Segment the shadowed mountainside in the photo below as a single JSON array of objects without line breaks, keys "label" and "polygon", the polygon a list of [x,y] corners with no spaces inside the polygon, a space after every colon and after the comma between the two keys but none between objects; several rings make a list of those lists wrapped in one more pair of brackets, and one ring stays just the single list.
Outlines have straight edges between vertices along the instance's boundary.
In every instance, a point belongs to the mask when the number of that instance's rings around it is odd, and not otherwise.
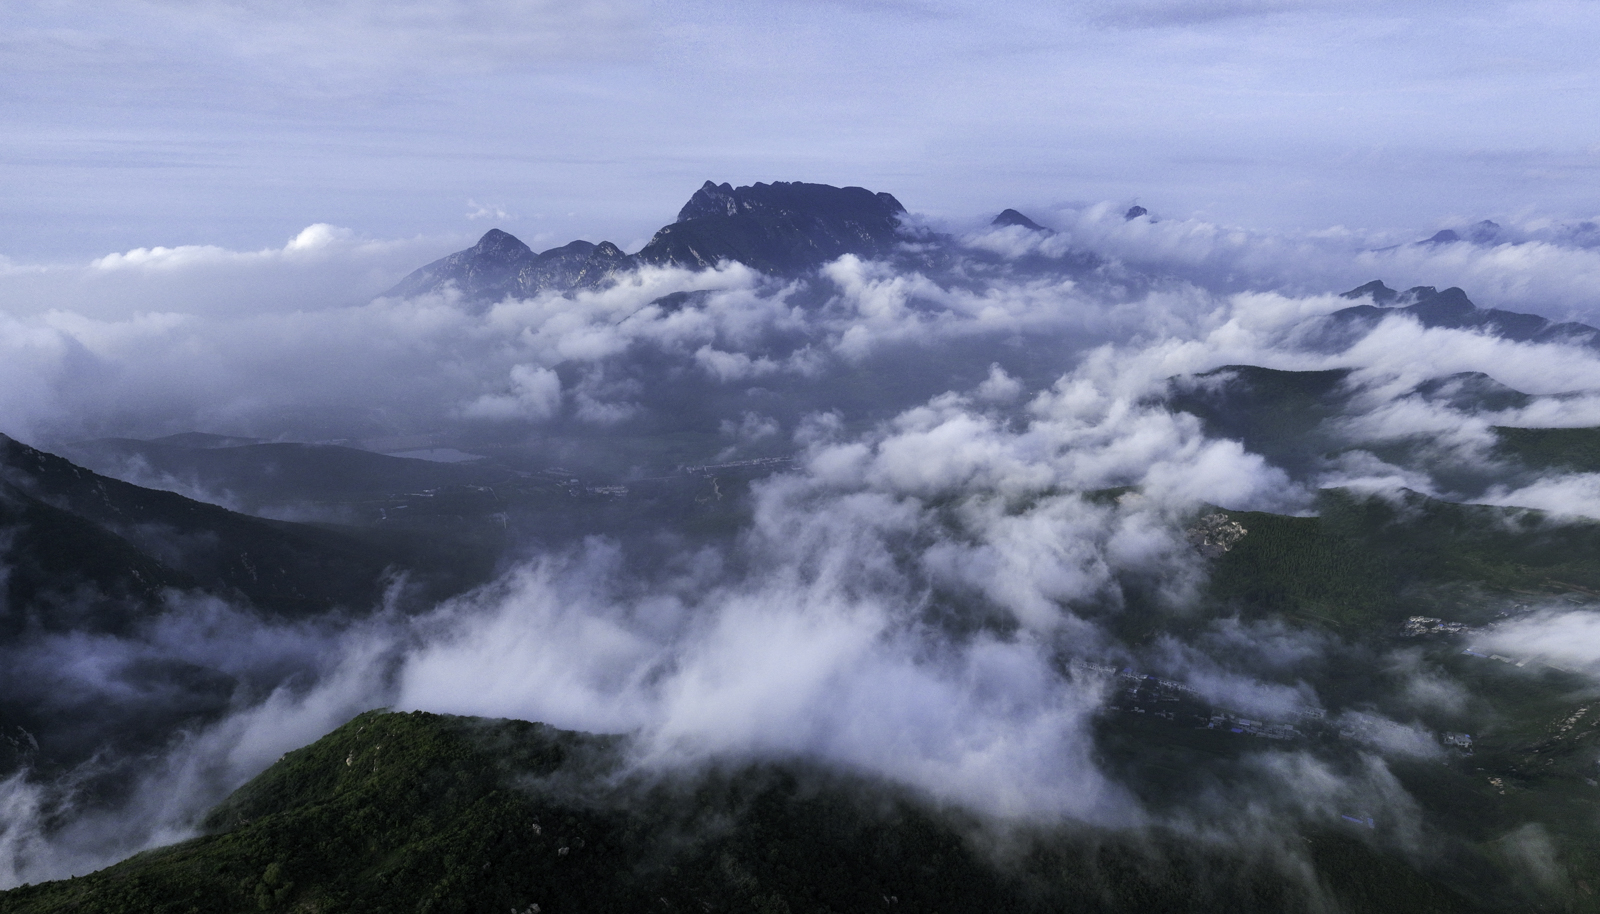
[{"label": "shadowed mountainside", "polygon": [[[168,492],[144,488],[94,473],[63,459],[0,435],[0,507],[12,526],[3,559],[10,569],[4,631],[78,625],[71,615],[97,605],[121,605],[120,596],[148,606],[165,587],[196,589],[248,604],[261,612],[286,617],[316,615],[338,608],[364,612],[380,603],[394,573],[410,570],[424,600],[435,599],[468,587],[486,570],[453,568],[460,557],[432,555],[430,544],[364,531],[294,523],[247,516]],[[127,612],[105,615],[105,624],[116,628]]]}]

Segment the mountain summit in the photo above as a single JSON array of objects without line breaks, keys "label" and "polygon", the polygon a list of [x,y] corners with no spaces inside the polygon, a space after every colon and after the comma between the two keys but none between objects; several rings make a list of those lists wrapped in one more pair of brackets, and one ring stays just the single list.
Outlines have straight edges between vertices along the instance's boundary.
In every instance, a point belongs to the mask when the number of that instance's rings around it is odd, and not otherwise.
[{"label": "mountain summit", "polygon": [[611,242],[592,243],[580,240],[536,254],[512,234],[492,228],[473,247],[451,254],[411,273],[385,294],[394,297],[407,297],[439,291],[451,284],[470,300],[498,300],[508,296],[527,297],[552,287],[568,291],[602,286],[614,275],[632,267],[632,260]]},{"label": "mountain summit", "polygon": [[898,227],[906,209],[889,193],[874,193],[863,188],[789,182],[760,183],[740,188],[706,181],[680,211],[676,223],[663,227],[637,255],[641,263],[701,268],[732,260],[766,272],[785,273],[816,267],[846,254],[875,255],[889,251],[898,239]]},{"label": "mountain summit", "polygon": [[544,291],[570,292],[606,286],[616,275],[645,265],[702,268],[733,260],[768,273],[790,273],[813,268],[848,253],[872,257],[889,252],[898,241],[900,220],[907,210],[891,195],[861,188],[792,182],[759,183],[739,188],[707,181],[680,210],[676,222],[661,228],[637,255],[624,254],[614,243],[577,241],[539,253],[500,229],[491,229],[471,248],[446,256],[410,274],[388,292],[388,296],[407,297],[455,288],[467,299],[483,301],[532,296]]}]

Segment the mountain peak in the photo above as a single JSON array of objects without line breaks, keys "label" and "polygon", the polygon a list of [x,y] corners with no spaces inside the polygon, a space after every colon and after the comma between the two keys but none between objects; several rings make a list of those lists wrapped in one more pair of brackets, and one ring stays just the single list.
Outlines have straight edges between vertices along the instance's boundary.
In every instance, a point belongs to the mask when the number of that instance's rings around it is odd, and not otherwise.
[{"label": "mountain peak", "polygon": [[1033,231],[1049,231],[1044,227],[1038,224],[1017,210],[1008,208],[1001,212],[991,221],[991,225],[1000,227],[1021,226]]},{"label": "mountain peak", "polygon": [[735,215],[738,211],[738,204],[733,186],[725,182],[719,185],[707,179],[679,211],[675,222],[684,222],[697,218],[720,215]]},{"label": "mountain peak", "polygon": [[809,269],[848,253],[872,257],[890,250],[899,239],[899,223],[906,210],[894,196],[855,186],[840,187],[800,182],[775,182],[736,187],[707,180],[679,212],[677,221],[661,229],[636,256],[641,263],[702,268],[733,260],[762,271],[780,273]]},{"label": "mountain peak", "polygon": [[497,228],[492,228],[481,237],[473,249],[481,254],[497,254],[501,253],[518,255],[531,254],[531,249],[519,239],[509,233]]},{"label": "mountain peak", "polygon": [[1341,294],[1341,298],[1352,299],[1357,299],[1370,296],[1376,304],[1383,305],[1395,300],[1399,294],[1396,290],[1388,288],[1381,280],[1373,280]]}]

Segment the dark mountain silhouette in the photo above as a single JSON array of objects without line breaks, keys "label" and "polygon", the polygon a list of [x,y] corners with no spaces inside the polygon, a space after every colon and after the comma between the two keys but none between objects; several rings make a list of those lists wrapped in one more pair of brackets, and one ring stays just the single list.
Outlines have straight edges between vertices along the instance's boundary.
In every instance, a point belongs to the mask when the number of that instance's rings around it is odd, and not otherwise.
[{"label": "dark mountain silhouette", "polygon": [[[305,503],[342,503],[453,486],[493,485],[504,480],[510,472],[473,463],[442,463],[383,454],[337,445],[280,442],[264,443],[195,433],[150,440],[111,438],[79,442],[63,448],[67,457],[104,474],[142,481],[139,473],[129,474],[131,468],[157,478],[167,478],[188,487],[182,490],[210,493],[250,512]],[[229,444],[214,443],[212,439],[240,442]]]},{"label": "dark mountain silhouette", "polygon": [[1126,222],[1139,217],[1148,215],[1148,211],[1145,207],[1138,205],[1134,205],[1127,210],[1124,216]]},{"label": "dark mountain silhouette", "polygon": [[1049,230],[1035,222],[1017,210],[1008,208],[1000,213],[991,221],[991,225],[1003,227],[1012,226],[1021,226],[1030,230],[1047,232]]},{"label": "dark mountain silhouette", "polygon": [[1374,303],[1358,305],[1334,312],[1328,319],[1336,328],[1363,329],[1392,314],[1404,314],[1415,318],[1428,328],[1472,329],[1510,340],[1529,342],[1569,342],[1596,345],[1600,329],[1574,322],[1553,322],[1537,315],[1477,307],[1458,286],[1440,291],[1431,286],[1417,286],[1400,293],[1375,280],[1344,293],[1342,297],[1355,300],[1369,299]]},{"label": "dark mountain silhouette", "polygon": [[452,254],[411,273],[385,295],[402,297],[437,292],[453,287],[469,300],[492,301],[508,296],[527,297],[546,291],[570,292],[603,287],[620,274],[646,265],[703,268],[732,260],[768,273],[790,273],[815,267],[845,254],[879,256],[890,252],[898,242],[900,221],[907,211],[892,195],[859,188],[783,181],[737,188],[707,181],[680,210],[677,221],[660,229],[638,254],[628,255],[609,242],[577,241],[537,254],[513,236],[497,228],[487,232],[474,247]]},{"label": "dark mountain silhouette", "polygon": [[168,492],[144,488],[91,472],[62,458],[0,435],[0,521],[9,531],[0,559],[9,569],[0,635],[53,630],[123,631],[159,608],[164,588],[200,590],[244,603],[263,613],[283,617],[305,617],[341,608],[360,613],[380,604],[392,573],[414,571],[420,589],[437,598],[470,585],[444,556],[431,556],[427,546],[383,533],[286,522],[244,515]]},{"label": "dark mountain silhouette", "polygon": [[[243,612],[291,622],[374,611],[391,601],[405,609],[420,608],[473,585],[493,569],[493,553],[485,561],[438,537],[290,523],[242,515],[169,492],[146,489],[91,472],[64,459],[0,435],[0,778],[22,765],[44,770],[77,764],[111,746],[133,755],[156,747],[179,728],[224,714],[238,684],[233,676],[210,667],[135,650],[103,671],[106,690],[85,689],[69,676],[58,680],[29,662],[39,643],[62,638],[115,638],[133,645],[172,610],[175,595],[222,597]],[[410,586],[390,589],[402,574]],[[102,773],[115,781],[115,764]]]},{"label": "dark mountain silhouette", "polygon": [[779,182],[736,188],[707,181],[680,211],[677,222],[662,228],[637,255],[640,263],[701,268],[732,260],[766,272],[785,273],[814,267],[846,254],[870,256],[886,253],[897,243],[900,219],[907,211],[893,196],[856,187],[835,188],[829,185]]}]

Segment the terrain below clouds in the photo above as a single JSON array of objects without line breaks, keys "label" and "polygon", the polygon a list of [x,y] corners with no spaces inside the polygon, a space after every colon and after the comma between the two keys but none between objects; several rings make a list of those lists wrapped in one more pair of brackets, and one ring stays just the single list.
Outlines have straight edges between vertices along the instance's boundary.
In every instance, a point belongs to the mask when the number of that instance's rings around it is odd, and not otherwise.
[{"label": "terrain below clouds", "polygon": [[[0,412],[21,441],[4,442],[7,699],[0,703],[0,876],[10,885],[84,874],[144,848],[193,837],[165,860],[200,859],[227,879],[191,883],[135,860],[96,879],[0,896],[22,910],[118,885],[255,898],[267,909],[391,889],[449,895],[468,859],[497,868],[535,847],[572,858],[594,881],[645,854],[633,886],[659,897],[700,894],[772,911],[825,902],[799,891],[867,841],[922,848],[973,875],[974,898],[1080,898],[1087,909],[1253,905],[1263,909],[1596,909],[1600,740],[1593,658],[1561,647],[1561,632],[1585,632],[1600,583],[1600,355],[1577,307],[1535,314],[1517,298],[1482,307],[1447,277],[1523,275],[1529,288],[1562,289],[1593,252],[1576,236],[1463,237],[1400,247],[1234,233],[1118,207],[1006,213],[965,236],[936,231],[883,192],[783,182],[736,188],[707,182],[641,252],[583,241],[536,251],[498,228],[362,304],[256,313],[1,314]],[[348,848],[380,880],[322,872],[301,851],[341,817],[280,831],[320,790],[352,821],[392,823],[397,844]],[[429,846],[409,792],[379,784],[360,727],[401,728],[444,754],[397,758],[396,784],[454,783],[427,812],[453,849]],[[524,794],[498,783],[539,783],[591,737],[429,715],[520,719],[587,733],[615,733],[606,779],[585,768]],[[675,811],[674,790],[710,792],[734,843],[768,839],[790,850],[757,861]],[[572,888],[553,869],[543,888],[478,876],[494,904],[545,904]],[[637,822],[595,793],[645,784]],[[386,871],[384,854],[437,856],[443,868]],[[430,714],[364,717],[312,747],[273,762],[375,706]],[[860,813],[841,831],[800,824],[843,807]],[[1370,278],[1439,268],[1401,293]],[[849,891],[906,874],[850,870]],[[462,738],[473,729],[511,734],[487,749]],[[277,871],[239,870],[258,851]]]}]

